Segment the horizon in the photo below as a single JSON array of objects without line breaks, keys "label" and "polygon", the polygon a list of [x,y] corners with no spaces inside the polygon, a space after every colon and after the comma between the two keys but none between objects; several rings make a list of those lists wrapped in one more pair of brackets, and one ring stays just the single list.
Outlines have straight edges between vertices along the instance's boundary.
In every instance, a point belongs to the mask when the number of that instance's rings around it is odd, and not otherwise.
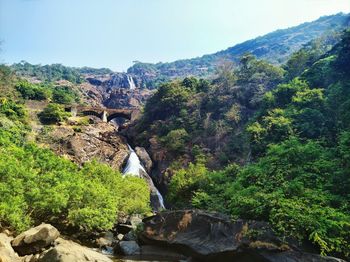
[{"label": "horizon", "polygon": [[[83,1],[76,1],[72,6],[67,4],[67,0],[51,2],[48,5],[48,0],[0,0],[0,38],[1,44],[0,63],[11,64],[26,61],[32,64],[62,64],[66,66],[75,67],[109,68],[114,71],[124,72],[131,66],[133,61],[140,61],[144,63],[166,63],[178,60],[194,58],[224,50],[238,44],[275,31],[281,29],[285,29],[316,20],[323,16],[335,15],[339,13],[350,14],[350,2],[341,0],[336,3],[326,0],[307,0],[289,1],[282,6],[273,0],[264,0],[271,5],[262,5],[258,12],[253,10],[239,16],[230,16],[223,12],[233,6],[238,8],[231,10],[238,12],[246,7],[242,0],[233,4],[226,0],[222,0],[218,2],[208,1],[199,7],[196,3],[200,0],[195,0],[187,4],[180,5],[176,4],[172,13],[176,13],[176,8],[187,8],[183,14],[176,15],[169,18],[169,11],[160,0],[152,0],[147,3],[138,0],[136,13],[146,22],[140,29],[136,21],[126,21],[120,18],[126,25],[120,27],[113,11],[121,7],[132,9],[135,5],[136,0],[128,2],[105,0],[100,5],[94,0],[84,1],[86,9],[84,14],[97,11],[99,7],[109,14],[105,17],[100,14],[93,20],[83,15],[79,16],[81,20],[77,21],[77,11]],[[160,20],[166,20],[165,25],[158,25],[159,19],[151,18],[145,19],[144,4],[149,12],[162,16]],[[118,42],[119,38],[113,34],[110,41],[106,41],[105,35],[121,30],[120,35],[129,37]],[[303,15],[293,15],[293,8],[301,4],[306,5]],[[219,7],[217,11],[211,13],[210,6],[216,3]],[[18,15],[13,9],[21,13],[22,20],[17,21]],[[143,36],[145,41],[139,44],[139,35]],[[70,19],[76,19],[77,24],[73,27]],[[62,14],[66,14],[66,20],[60,20]],[[252,19],[244,19],[244,15],[251,15]],[[41,21],[46,19],[50,20],[46,24]],[[309,8],[318,7],[310,12]],[[161,34],[157,34],[157,30],[162,30]],[[43,16],[43,9],[48,13]],[[258,23],[262,18],[265,23]],[[155,28],[148,28],[151,23]],[[279,20],[278,26],[274,21]],[[254,4],[259,6],[262,2]],[[203,13],[198,14],[197,9]],[[198,23],[199,18],[203,21]],[[248,4],[255,1],[250,0]],[[31,22],[24,24],[27,20]]]}]

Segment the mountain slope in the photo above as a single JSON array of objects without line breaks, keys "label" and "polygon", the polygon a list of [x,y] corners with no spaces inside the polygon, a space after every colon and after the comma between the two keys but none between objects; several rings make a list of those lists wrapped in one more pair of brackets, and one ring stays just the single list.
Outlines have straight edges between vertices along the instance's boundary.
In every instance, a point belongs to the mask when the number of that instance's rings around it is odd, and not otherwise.
[{"label": "mountain slope", "polygon": [[155,64],[149,63],[137,63],[129,68],[127,72],[143,79],[148,87],[157,84],[165,79],[169,79],[191,75],[203,77],[207,76],[215,72],[215,68],[220,61],[227,60],[237,62],[244,53],[249,52],[256,56],[259,59],[264,59],[274,64],[281,64],[287,61],[290,55],[312,40],[332,31],[334,32],[341,31],[350,25],[350,14],[339,13],[335,15],[321,17],[317,20],[286,29],[276,31],[236,45],[225,50],[213,54],[205,55],[201,57],[190,59],[179,60],[169,63],[159,63]]}]

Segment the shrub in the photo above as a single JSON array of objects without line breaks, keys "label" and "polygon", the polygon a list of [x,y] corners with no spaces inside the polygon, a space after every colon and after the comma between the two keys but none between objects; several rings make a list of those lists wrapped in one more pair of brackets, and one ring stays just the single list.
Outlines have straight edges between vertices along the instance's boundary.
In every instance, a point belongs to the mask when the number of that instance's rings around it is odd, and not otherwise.
[{"label": "shrub", "polygon": [[65,112],[64,108],[61,106],[57,104],[51,103],[40,113],[38,115],[41,122],[45,124],[51,124],[60,122],[66,120],[69,116],[70,114],[67,112]]}]

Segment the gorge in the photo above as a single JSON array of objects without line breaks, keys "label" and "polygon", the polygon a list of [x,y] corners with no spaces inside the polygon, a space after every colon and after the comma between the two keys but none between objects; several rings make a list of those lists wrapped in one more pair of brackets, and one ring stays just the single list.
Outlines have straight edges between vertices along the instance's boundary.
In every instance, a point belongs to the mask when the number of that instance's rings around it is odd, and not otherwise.
[{"label": "gorge", "polygon": [[168,63],[136,63],[126,73],[114,72],[108,69],[74,68],[57,64],[41,66],[22,62],[10,66],[0,64],[0,262],[140,261],[175,261],[198,262],[202,261],[285,262],[343,262],[350,259],[350,44],[349,14],[337,14],[268,34],[211,55]]}]

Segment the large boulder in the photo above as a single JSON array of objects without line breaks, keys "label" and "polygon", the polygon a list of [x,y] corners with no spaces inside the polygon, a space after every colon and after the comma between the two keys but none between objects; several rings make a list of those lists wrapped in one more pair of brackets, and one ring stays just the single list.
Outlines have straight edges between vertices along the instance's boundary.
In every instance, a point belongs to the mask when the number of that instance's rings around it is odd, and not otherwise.
[{"label": "large boulder", "polygon": [[49,224],[42,224],[38,226],[30,229],[22,233],[15,238],[11,243],[13,248],[18,254],[22,256],[36,253],[49,246],[57,239],[60,234],[56,228]]},{"label": "large boulder", "polygon": [[102,254],[80,245],[72,241],[61,239],[63,238],[58,238],[55,242],[55,246],[45,252],[39,257],[38,262],[85,262],[89,261],[100,262],[112,262],[112,260],[106,256]]},{"label": "large boulder", "polygon": [[230,221],[230,219],[220,214],[208,213],[203,211],[193,210],[179,210],[177,211],[168,211],[162,212],[154,216],[144,219],[144,228],[139,236],[141,243],[146,244],[164,246],[168,246],[187,255],[198,259],[201,261],[240,261],[269,262],[292,262],[341,261],[331,258],[322,258],[317,255],[293,251],[293,247],[291,247],[282,242],[273,232],[267,223],[255,221],[243,220]]},{"label": "large boulder", "polygon": [[11,242],[12,238],[3,233],[0,233],[0,262],[20,262],[20,259],[18,255],[16,254],[11,245]]},{"label": "large boulder", "polygon": [[130,256],[139,255],[140,253],[140,248],[136,241],[120,241],[116,247],[115,248],[115,253],[121,255]]}]

